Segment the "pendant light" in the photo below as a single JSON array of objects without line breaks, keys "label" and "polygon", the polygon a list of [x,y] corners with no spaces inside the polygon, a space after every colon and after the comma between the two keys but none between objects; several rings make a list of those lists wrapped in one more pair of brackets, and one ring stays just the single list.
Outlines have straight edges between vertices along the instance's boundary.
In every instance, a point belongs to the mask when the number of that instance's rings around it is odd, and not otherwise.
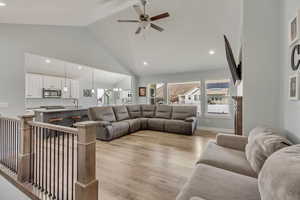
[{"label": "pendant light", "polygon": [[92,90],[91,91],[93,96],[95,94],[94,81],[94,70],[93,68],[92,75]]},{"label": "pendant light", "polygon": [[68,92],[67,81],[67,74],[66,63],[64,63],[64,67],[65,77],[64,83],[63,92],[66,93]]}]

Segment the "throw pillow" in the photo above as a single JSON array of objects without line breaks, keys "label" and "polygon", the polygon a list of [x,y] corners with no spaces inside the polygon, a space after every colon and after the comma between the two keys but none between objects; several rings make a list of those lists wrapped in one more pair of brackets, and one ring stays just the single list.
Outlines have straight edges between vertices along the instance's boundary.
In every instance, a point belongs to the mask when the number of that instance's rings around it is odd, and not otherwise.
[{"label": "throw pillow", "polygon": [[268,158],[259,175],[258,180],[258,185],[262,200],[299,200],[300,198],[300,145],[295,145],[283,149],[273,154]]},{"label": "throw pillow", "polygon": [[278,135],[272,134],[263,134],[256,136],[254,140],[246,145],[246,151],[245,149],[246,157],[254,171],[258,174],[263,166],[265,162],[265,160],[275,152],[283,148],[291,145],[292,144],[290,141],[283,137]]}]

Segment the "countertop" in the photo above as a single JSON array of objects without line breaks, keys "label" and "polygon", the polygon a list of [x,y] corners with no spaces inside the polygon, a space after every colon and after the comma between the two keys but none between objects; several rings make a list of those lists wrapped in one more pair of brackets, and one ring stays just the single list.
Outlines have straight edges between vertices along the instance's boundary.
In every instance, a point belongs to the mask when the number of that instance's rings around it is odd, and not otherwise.
[{"label": "countertop", "polygon": [[50,113],[65,112],[81,111],[89,110],[87,109],[89,108],[79,107],[80,108],[72,107],[67,107],[63,109],[40,109],[42,108],[36,109],[29,109],[35,112],[42,113]]}]

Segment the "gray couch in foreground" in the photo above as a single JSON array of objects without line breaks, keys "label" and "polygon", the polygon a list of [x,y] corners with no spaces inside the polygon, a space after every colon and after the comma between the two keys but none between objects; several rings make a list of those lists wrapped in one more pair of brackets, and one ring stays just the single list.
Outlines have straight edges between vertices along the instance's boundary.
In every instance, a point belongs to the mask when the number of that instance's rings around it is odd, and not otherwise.
[{"label": "gray couch in foreground", "polygon": [[150,105],[127,105],[129,106],[97,107],[90,108],[88,112],[90,120],[101,122],[97,128],[97,138],[101,140],[109,141],[122,136],[142,130],[150,130],[189,135],[193,135],[197,126],[197,106],[188,106]]},{"label": "gray couch in foreground", "polygon": [[192,175],[175,200],[191,200],[195,199],[208,200],[300,200],[300,145],[293,145],[285,138],[280,136],[269,129],[263,128],[257,128],[250,132],[249,137],[227,135],[221,134],[218,135],[216,141],[211,141],[197,163]]}]

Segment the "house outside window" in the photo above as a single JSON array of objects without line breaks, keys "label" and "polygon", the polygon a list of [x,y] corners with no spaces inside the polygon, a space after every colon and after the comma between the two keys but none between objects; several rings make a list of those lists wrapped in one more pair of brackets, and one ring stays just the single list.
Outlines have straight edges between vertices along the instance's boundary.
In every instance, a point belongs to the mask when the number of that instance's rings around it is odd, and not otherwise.
[{"label": "house outside window", "polygon": [[176,83],[170,83],[167,85],[168,95],[168,103],[172,105],[196,105],[198,108],[198,115],[202,114],[201,113],[201,98],[200,100],[201,92],[201,82],[199,81],[200,82],[196,82]]},{"label": "house outside window", "polygon": [[224,80],[209,80],[205,81],[206,102],[206,114],[213,115],[229,115],[230,113],[230,108],[229,104],[230,98],[230,81],[226,79]]}]

